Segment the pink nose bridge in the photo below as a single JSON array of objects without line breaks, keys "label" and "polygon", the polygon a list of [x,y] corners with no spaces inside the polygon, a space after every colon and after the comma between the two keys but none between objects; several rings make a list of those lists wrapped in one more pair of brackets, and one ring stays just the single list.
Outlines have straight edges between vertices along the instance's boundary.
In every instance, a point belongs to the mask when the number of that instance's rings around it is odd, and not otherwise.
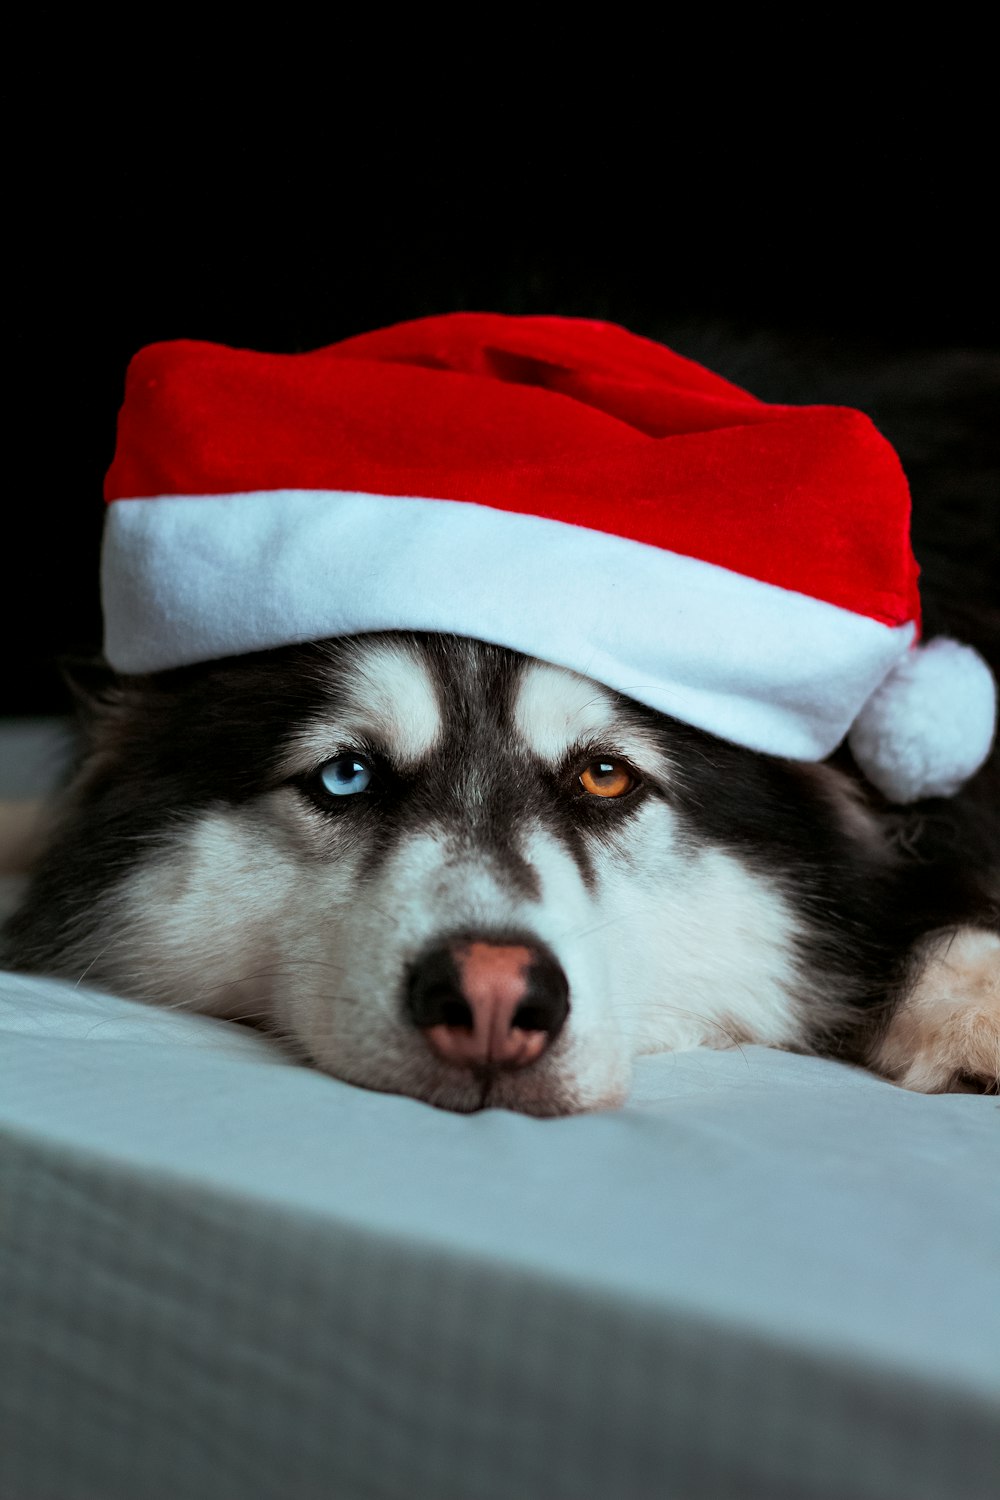
[{"label": "pink nose bridge", "polygon": [[509,1066],[525,1066],[541,1055],[549,1039],[545,1031],[524,1029],[513,1024],[516,1011],[528,993],[528,975],[536,955],[527,946],[504,946],[474,941],[456,946],[453,951],[462,994],[471,1012],[472,1026],[437,1024],[426,1028],[425,1035],[429,1043],[444,1060],[458,1064],[505,1064]]}]

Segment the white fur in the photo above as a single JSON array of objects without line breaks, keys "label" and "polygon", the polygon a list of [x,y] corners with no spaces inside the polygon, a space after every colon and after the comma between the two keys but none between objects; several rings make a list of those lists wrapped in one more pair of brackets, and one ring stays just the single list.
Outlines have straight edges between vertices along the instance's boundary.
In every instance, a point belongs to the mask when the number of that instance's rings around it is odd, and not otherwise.
[{"label": "white fur", "polygon": [[580,742],[586,742],[607,734],[612,717],[612,701],[610,693],[592,680],[542,662],[536,662],[527,667],[520,681],[513,715],[515,727],[529,748],[540,758],[554,767],[560,764],[569,750]]},{"label": "white fur", "polygon": [[346,749],[374,741],[401,766],[408,769],[433,751],[441,736],[442,722],[436,691],[426,665],[417,651],[404,642],[383,640],[369,643],[363,653],[359,653],[350,681],[345,685],[345,698],[335,719],[308,725],[296,734],[292,748],[296,761],[295,770],[310,768]]},{"label": "white fur", "polygon": [[581,744],[601,742],[606,750],[625,756],[638,765],[652,769],[663,779],[669,779],[673,770],[656,744],[636,727],[623,725],[616,715],[613,694],[590,679],[547,663],[533,662],[526,667],[519,685],[513,713],[515,727],[530,750],[554,769],[562,764],[568,754]]},{"label": "white fur", "polygon": [[952,1091],[968,1078],[1000,1091],[1000,936],[967,927],[953,933],[935,935],[923,945],[918,973],[909,994],[893,1013],[888,1028],[873,1051],[872,1065],[905,1087],[924,1092]]}]

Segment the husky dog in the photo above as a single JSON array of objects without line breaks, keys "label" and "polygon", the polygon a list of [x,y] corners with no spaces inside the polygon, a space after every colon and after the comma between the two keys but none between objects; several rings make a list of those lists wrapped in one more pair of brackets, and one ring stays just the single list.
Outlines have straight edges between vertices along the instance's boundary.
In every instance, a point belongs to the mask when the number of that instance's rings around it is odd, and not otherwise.
[{"label": "husky dog", "polygon": [[8,931],[8,963],[91,983],[150,1003],[183,1007],[258,1025],[287,1040],[303,1059],[364,1088],[403,1093],[458,1112],[498,1106],[535,1115],[556,1115],[620,1104],[635,1056],[674,1048],[760,1043],[863,1063],[906,1087],[927,1091],[1000,1089],[1000,952],[996,823],[988,766],[961,796],[904,813],[886,805],[843,763],[795,764],[733,746],[561,668],[461,636],[391,633],[348,637],[89,686],[91,749],[66,795],[52,842]]}]

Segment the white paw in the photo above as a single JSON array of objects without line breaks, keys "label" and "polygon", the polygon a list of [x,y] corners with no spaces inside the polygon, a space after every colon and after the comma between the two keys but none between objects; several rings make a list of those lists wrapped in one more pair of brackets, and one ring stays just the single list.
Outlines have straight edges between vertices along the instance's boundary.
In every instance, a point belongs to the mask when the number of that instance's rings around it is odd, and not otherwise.
[{"label": "white paw", "polygon": [[929,938],[923,948],[921,965],[909,994],[894,1012],[886,1033],[874,1047],[871,1061],[874,1068],[902,1086],[922,1092],[977,1091],[1000,1092],[1000,937],[980,929],[963,928]]}]

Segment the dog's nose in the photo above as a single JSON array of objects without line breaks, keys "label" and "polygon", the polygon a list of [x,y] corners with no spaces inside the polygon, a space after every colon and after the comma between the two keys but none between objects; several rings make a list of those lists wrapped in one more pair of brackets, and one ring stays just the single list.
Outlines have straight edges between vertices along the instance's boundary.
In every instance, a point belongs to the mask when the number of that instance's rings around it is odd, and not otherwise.
[{"label": "dog's nose", "polygon": [[522,1067],[536,1060],[561,1030],[569,1012],[568,983],[562,969],[553,957],[536,944],[469,939],[448,943],[425,955],[410,971],[407,1001],[410,1015],[435,1053],[443,1059],[457,1065]]}]

